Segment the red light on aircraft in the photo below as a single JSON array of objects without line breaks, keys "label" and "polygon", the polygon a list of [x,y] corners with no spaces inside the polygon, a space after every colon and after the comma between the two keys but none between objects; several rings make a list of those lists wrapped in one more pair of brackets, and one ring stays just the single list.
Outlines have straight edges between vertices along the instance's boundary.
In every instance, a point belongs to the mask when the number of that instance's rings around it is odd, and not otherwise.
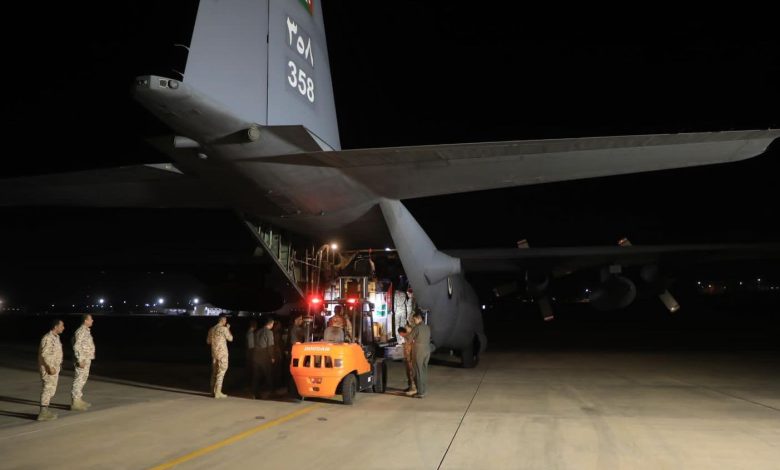
[{"label": "red light on aircraft", "polygon": [[310,303],[313,305],[318,305],[322,303],[322,299],[318,297],[313,297],[310,299]]},{"label": "red light on aircraft", "polygon": [[347,303],[351,304],[355,304],[357,301],[357,299],[355,298],[348,298],[347,301]]}]

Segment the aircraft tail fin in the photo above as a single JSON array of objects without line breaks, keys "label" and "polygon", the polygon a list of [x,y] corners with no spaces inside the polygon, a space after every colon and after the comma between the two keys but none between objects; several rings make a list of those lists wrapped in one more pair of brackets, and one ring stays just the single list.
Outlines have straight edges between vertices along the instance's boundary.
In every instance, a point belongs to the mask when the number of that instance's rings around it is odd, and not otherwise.
[{"label": "aircraft tail fin", "polygon": [[487,343],[476,294],[463,275],[461,267],[461,260],[438,250],[430,238],[401,201],[382,198],[379,202],[384,217],[419,307],[430,311],[434,316],[429,317],[433,341],[436,347],[455,349],[461,351],[464,367],[473,367],[476,355],[486,347]]},{"label": "aircraft tail fin", "polygon": [[184,76],[185,83],[225,106],[237,117],[263,125],[303,125],[325,149],[340,149],[340,146],[321,3],[314,0],[201,0],[197,15]]},{"label": "aircraft tail fin", "polygon": [[461,270],[460,259],[448,255],[438,250],[426,233],[401,201],[396,200],[382,199],[380,205],[392,238],[413,288],[423,304],[434,301],[426,298],[426,286],[437,284],[450,276],[460,274]]}]

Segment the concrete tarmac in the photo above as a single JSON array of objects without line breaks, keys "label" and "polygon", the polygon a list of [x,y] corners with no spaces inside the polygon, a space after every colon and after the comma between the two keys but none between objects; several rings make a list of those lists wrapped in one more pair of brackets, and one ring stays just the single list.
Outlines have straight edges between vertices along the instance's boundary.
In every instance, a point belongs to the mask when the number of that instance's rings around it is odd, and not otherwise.
[{"label": "concrete tarmac", "polygon": [[94,404],[90,412],[68,411],[71,376],[62,376],[53,403],[58,405],[59,420],[41,423],[34,421],[41,382],[30,367],[0,367],[0,468],[176,468],[367,469],[780,469],[780,357],[777,353],[669,352],[488,352],[478,367],[470,370],[431,364],[429,392],[424,400],[400,396],[406,381],[401,363],[390,363],[388,394],[361,393],[353,407],[334,402],[263,401],[237,397],[217,401],[198,392],[94,378],[85,387],[85,398]]}]

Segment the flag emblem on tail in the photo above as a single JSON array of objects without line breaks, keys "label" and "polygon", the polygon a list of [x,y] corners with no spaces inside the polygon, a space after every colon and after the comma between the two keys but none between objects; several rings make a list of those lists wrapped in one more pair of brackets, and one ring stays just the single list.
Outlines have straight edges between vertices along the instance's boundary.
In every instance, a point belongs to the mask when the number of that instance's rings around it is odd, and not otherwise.
[{"label": "flag emblem on tail", "polygon": [[314,0],[299,0],[301,4],[305,7],[310,14],[313,15],[314,5]]}]

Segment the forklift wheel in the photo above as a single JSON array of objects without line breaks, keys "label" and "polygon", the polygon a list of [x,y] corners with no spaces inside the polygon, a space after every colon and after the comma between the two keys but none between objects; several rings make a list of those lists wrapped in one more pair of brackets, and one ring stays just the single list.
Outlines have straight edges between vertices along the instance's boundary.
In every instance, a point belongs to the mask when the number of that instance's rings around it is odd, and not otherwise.
[{"label": "forklift wheel", "polygon": [[374,379],[373,391],[376,393],[384,393],[386,390],[386,386],[387,366],[383,360],[379,360],[374,366]]},{"label": "forklift wheel", "polygon": [[346,405],[352,405],[354,401],[357,391],[357,385],[354,374],[350,374],[343,378],[342,385],[342,389],[343,403]]}]

